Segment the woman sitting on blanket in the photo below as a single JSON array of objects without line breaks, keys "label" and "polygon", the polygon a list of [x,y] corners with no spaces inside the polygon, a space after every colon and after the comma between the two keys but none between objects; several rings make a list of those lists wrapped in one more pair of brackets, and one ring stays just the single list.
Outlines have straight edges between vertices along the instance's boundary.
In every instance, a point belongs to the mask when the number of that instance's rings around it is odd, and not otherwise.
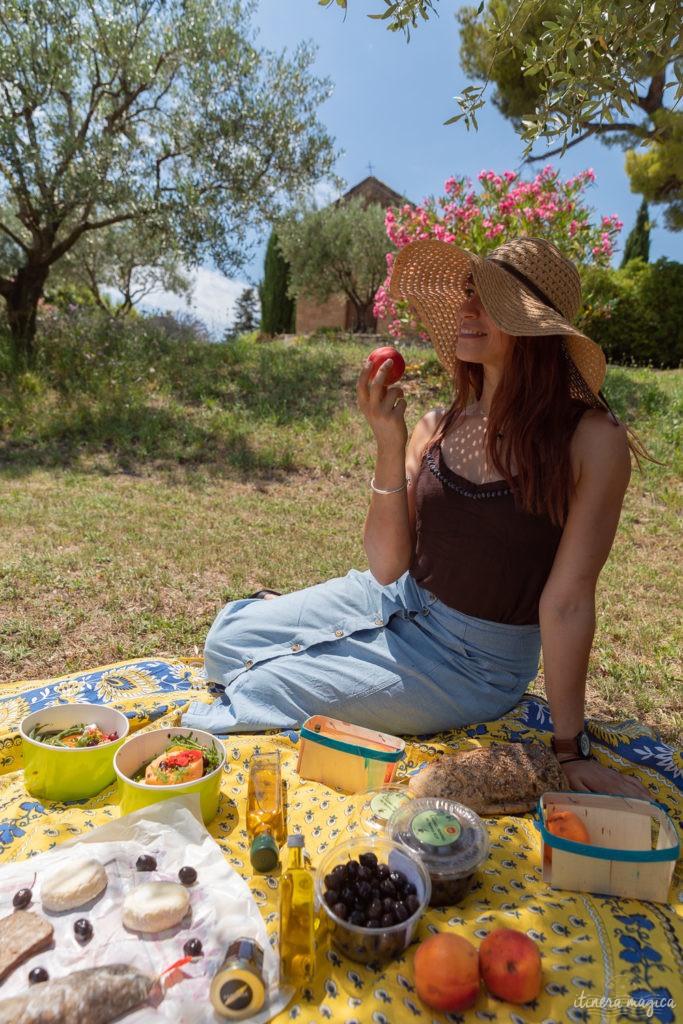
[{"label": "woman sitting on blanket", "polygon": [[267,601],[241,600],[228,604],[217,617],[205,644],[207,678],[225,685],[225,694],[211,706],[192,704],[183,724],[224,732],[298,728],[308,716],[321,713],[393,734],[426,734],[498,718],[515,706],[537,673],[541,647],[545,684],[554,730],[553,746],[573,789],[648,796],[640,782],[592,760],[583,721],[586,672],[594,632],[596,581],[612,545],[630,472],[630,440],[599,394],[606,366],[602,350],[571,324],[581,304],[580,278],[573,264],[548,240],[527,237],[506,242],[484,259],[444,241],[413,241],[396,255],[390,291],[411,301],[455,384],[455,399],[449,410],[436,409],[421,417],[408,443],[403,391],[384,385],[391,363],[385,362],[371,381],[369,361],[361,371],[357,387],[360,406],[376,438],[377,454],[363,541],[371,569]]}]

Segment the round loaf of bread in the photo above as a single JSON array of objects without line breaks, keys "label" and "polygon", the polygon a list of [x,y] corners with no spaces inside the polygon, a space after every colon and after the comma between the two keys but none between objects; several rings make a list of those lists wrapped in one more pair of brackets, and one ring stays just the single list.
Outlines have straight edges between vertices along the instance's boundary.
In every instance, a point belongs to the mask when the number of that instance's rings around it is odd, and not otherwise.
[{"label": "round loaf of bread", "polygon": [[139,885],[126,894],[122,907],[122,921],[125,926],[133,930],[146,933],[157,932],[173,927],[181,921],[190,908],[190,899],[187,889],[179,883],[168,881],[154,881]]},{"label": "round loaf of bread", "polygon": [[97,859],[78,857],[51,870],[41,881],[40,895],[43,906],[46,910],[58,912],[74,909],[82,906],[100,894],[107,886],[107,876],[104,867]]}]

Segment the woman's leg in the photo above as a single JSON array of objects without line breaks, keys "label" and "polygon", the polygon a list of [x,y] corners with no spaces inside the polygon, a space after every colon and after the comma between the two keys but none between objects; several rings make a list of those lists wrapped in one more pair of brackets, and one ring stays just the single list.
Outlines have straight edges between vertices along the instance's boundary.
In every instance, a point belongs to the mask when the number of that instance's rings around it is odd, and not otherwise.
[{"label": "woman's leg", "polygon": [[208,678],[225,684],[226,693],[211,706],[193,703],[183,720],[184,724],[220,732],[258,731],[270,728],[296,729],[311,715],[322,714],[396,734],[420,734],[494,718],[515,704],[536,668],[522,678],[515,670],[516,649],[483,657],[477,647],[469,651],[464,636],[469,619],[441,604],[406,577],[389,587],[380,587],[369,574],[351,573],[347,577],[267,602],[237,602],[224,608],[208,634],[205,654]]}]

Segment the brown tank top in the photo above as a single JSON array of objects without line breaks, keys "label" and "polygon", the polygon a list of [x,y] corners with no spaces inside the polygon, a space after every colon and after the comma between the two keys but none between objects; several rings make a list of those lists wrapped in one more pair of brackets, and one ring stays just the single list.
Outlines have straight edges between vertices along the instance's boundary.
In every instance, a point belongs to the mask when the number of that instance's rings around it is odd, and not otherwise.
[{"label": "brown tank top", "polygon": [[513,493],[505,481],[475,484],[451,471],[443,460],[440,446],[436,445],[426,451],[416,483],[416,518],[417,540],[410,573],[419,585],[433,593],[448,606],[472,616],[490,621],[518,625],[537,624],[539,599],[552,565],[562,532],[547,516],[527,513],[516,508]]}]

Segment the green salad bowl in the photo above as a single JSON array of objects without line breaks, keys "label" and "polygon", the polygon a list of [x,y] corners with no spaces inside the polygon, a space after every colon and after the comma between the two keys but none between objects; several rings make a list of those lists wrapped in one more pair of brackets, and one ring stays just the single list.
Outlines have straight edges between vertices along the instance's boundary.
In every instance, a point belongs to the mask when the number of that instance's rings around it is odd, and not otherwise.
[{"label": "green salad bowl", "polygon": [[[114,759],[114,769],[117,777],[120,801],[120,813],[124,815],[158,802],[182,795],[199,794],[203,821],[207,825],[215,816],[218,809],[222,774],[226,758],[225,748],[220,740],[212,734],[201,730],[178,727],[172,727],[135,734],[120,747]],[[215,752],[218,757],[217,766],[197,780],[176,784],[150,785],[132,778],[144,766],[156,758],[172,745],[176,737],[187,737],[204,747]]]},{"label": "green salad bowl", "polygon": [[[124,714],[110,707],[87,703],[66,703],[50,706],[33,712],[23,719],[20,726],[23,754],[25,787],[31,795],[40,799],[64,802],[88,799],[96,795],[115,780],[113,761],[116,751],[122,746],[129,732],[129,722]],[[86,725],[95,724],[105,735],[118,734],[116,740],[88,747],[73,748],[52,745],[31,737],[31,733],[38,728],[42,731],[61,731],[80,724]]]}]

